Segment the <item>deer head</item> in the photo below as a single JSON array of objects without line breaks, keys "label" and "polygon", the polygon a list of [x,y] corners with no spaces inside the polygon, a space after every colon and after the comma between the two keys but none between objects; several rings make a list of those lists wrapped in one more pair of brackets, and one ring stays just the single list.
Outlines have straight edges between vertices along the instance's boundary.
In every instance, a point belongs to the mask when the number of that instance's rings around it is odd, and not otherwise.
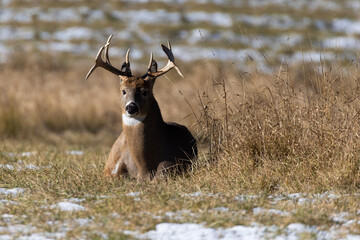
[{"label": "deer head", "polygon": [[[151,107],[151,105],[155,100],[153,94],[153,88],[156,78],[166,73],[172,69],[175,68],[180,76],[184,77],[179,68],[176,66],[174,56],[171,50],[170,42],[168,42],[168,47],[161,45],[162,48],[168,58],[167,64],[162,69],[158,70],[156,61],[153,58],[152,52],[151,55],[147,71],[143,76],[133,76],[131,72],[129,57],[130,50],[129,48],[126,54],[125,61],[120,70],[116,68],[111,64],[108,53],[112,35],[110,35],[105,45],[101,47],[96,57],[94,66],[91,68],[86,76],[86,80],[97,67],[101,67],[120,77],[120,87],[123,117],[132,118],[141,121],[146,117]],[[102,59],[105,58],[105,61]]]}]

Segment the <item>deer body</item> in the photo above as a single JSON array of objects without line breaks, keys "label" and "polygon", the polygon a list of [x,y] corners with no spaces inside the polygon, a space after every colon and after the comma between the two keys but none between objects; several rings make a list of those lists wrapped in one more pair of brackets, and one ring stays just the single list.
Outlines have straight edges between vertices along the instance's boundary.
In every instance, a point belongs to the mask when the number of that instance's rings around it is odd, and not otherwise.
[{"label": "deer body", "polygon": [[[130,65],[127,52],[126,60],[121,71],[107,65],[101,66],[120,76],[120,90],[122,94],[121,102],[122,110],[122,124],[123,128],[122,132],[114,144],[112,148],[105,166],[105,176],[114,177],[128,174],[129,175],[140,180],[149,180],[167,173],[169,171],[183,169],[190,165],[192,160],[197,154],[196,141],[189,131],[186,127],[175,123],[167,123],[163,120],[159,106],[153,94],[153,88],[156,78],[161,75],[174,68],[182,75],[180,71],[175,64],[170,45],[169,48],[163,48],[169,59],[168,64],[158,72],[156,63],[151,56],[148,71],[144,76],[140,77],[131,76]],[[107,44],[101,49],[96,60],[97,63],[90,71],[87,78],[98,65],[102,64],[110,64],[107,52],[111,37],[110,37]],[[106,63],[100,59],[102,49],[105,49]]]},{"label": "deer body", "polygon": [[127,125],[123,123],[123,131],[113,146],[105,167],[105,176],[116,176],[128,173],[132,177],[140,179],[150,180],[154,175],[159,176],[165,171],[178,166],[185,166],[190,163],[188,159],[194,158],[195,150],[194,151],[195,140],[187,129],[183,126],[173,123],[166,123],[162,120],[162,116],[155,100],[154,105],[157,109],[145,118],[143,122],[140,122],[135,125]]}]

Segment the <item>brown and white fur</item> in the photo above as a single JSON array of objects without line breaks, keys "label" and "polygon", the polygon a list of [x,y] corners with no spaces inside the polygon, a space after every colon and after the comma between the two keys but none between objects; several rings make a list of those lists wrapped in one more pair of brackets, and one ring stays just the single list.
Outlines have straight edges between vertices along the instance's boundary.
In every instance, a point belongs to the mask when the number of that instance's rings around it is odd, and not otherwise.
[{"label": "brown and white fur", "polygon": [[[157,102],[153,93],[153,88],[156,78],[175,68],[181,76],[183,76],[179,69],[175,64],[170,44],[166,47],[162,45],[163,50],[167,55],[169,59],[167,65],[163,68],[157,71],[157,64],[151,55],[150,61],[147,73],[140,77],[131,75],[129,56],[129,49],[126,55],[126,60],[120,71],[113,67],[109,61],[108,52],[111,36],[110,36],[106,45],[100,49],[94,66],[89,72],[86,78],[93,72],[96,67],[100,66],[116,74],[120,77],[120,83],[122,118],[122,124],[123,128],[122,132],[114,144],[112,148],[104,169],[105,176],[112,177],[127,175],[142,180],[149,180],[163,175],[170,171],[178,171],[186,168],[191,164],[191,160],[197,156],[197,148],[195,139],[186,127],[175,123],[170,123],[164,122]],[[104,49],[106,62],[102,60],[102,56]]]}]

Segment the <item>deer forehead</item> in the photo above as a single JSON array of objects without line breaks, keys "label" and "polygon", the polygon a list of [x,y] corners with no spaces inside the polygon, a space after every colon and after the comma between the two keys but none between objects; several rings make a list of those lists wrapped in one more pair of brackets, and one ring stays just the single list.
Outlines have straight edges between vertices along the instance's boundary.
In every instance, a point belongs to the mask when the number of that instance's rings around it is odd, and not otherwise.
[{"label": "deer forehead", "polygon": [[139,88],[143,88],[150,89],[152,85],[151,85],[149,81],[147,81],[140,77],[139,78],[135,77],[131,77],[122,82],[121,87],[124,88],[132,88],[134,89]]}]

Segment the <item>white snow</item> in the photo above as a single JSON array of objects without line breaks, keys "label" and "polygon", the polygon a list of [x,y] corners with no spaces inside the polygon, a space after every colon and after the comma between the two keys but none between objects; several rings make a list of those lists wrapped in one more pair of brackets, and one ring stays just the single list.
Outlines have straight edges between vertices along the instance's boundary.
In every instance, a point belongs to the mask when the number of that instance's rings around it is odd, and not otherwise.
[{"label": "white snow", "polygon": [[291,57],[292,61],[303,62],[301,61],[308,62],[318,62],[331,59],[334,58],[334,54],[329,52],[321,52],[309,51],[307,52],[297,52]]},{"label": "white snow", "polygon": [[223,212],[228,212],[229,210],[229,208],[225,207],[217,207],[211,210],[214,210],[212,211]]},{"label": "white snow", "polygon": [[324,41],[324,47],[329,48],[350,49],[355,49],[359,48],[360,44],[359,39],[358,41],[355,37],[351,37],[347,36],[349,37],[337,37],[326,39]]},{"label": "white snow", "polygon": [[242,202],[243,202],[247,200],[256,199],[260,197],[259,195],[237,195],[239,196],[235,196],[235,200]]},{"label": "white snow", "polygon": [[204,193],[200,191],[196,192],[190,193],[183,193],[182,196],[191,197],[217,197],[220,195],[218,194],[208,193]]},{"label": "white snow", "polygon": [[125,11],[113,10],[111,13],[112,16],[118,20],[126,21],[129,25],[129,28],[132,29],[140,23],[153,24],[169,24],[179,22],[181,18],[180,13],[176,12],[169,12],[164,9],[160,9],[153,11],[142,9],[138,9],[140,10],[129,10]]},{"label": "white snow", "polygon": [[23,165],[21,160],[19,160],[16,165],[4,164],[0,164],[0,168],[6,169],[9,170],[15,170],[19,171],[28,170],[39,170],[43,168],[51,168],[51,166],[45,167],[40,167],[36,165],[32,164],[27,164]]},{"label": "white snow", "polygon": [[78,218],[80,219],[76,219],[74,220],[77,225],[81,226],[85,226],[91,223],[92,221],[91,219],[83,218]]},{"label": "white snow", "polygon": [[0,168],[6,169],[9,170],[14,170],[15,169],[13,165],[7,164],[0,164]]},{"label": "white snow", "polygon": [[348,221],[349,213],[347,212],[339,212],[341,213],[333,214],[331,218],[334,222],[340,223],[344,223]]},{"label": "white snow", "polygon": [[36,152],[32,151],[34,152],[22,152],[20,155],[23,157],[28,157],[36,154]]},{"label": "white snow", "polygon": [[265,27],[283,30],[294,29],[303,29],[309,26],[311,22],[311,20],[307,18],[301,18],[300,20],[296,20],[292,19],[289,15],[281,15],[275,14],[271,15],[263,14],[265,15],[255,16],[251,15],[239,14],[236,18],[239,23],[247,24],[248,25]]},{"label": "white snow", "polygon": [[15,216],[10,214],[3,214],[2,213],[1,218],[3,221],[4,222],[8,223],[12,221],[13,220]]},{"label": "white snow", "polygon": [[0,232],[4,232],[12,234],[19,233],[28,234],[36,230],[37,229],[33,226],[29,225],[18,224],[14,224],[16,225],[7,225],[6,227],[2,226],[0,226]]},{"label": "white snow", "polygon": [[76,150],[73,150],[69,151],[65,151],[66,154],[73,155],[82,155],[85,153],[82,151]]},{"label": "white snow", "polygon": [[337,32],[342,32],[348,34],[360,34],[360,20],[355,21],[350,19],[342,18],[340,19],[334,19],[332,23],[333,27],[333,30]]},{"label": "white snow", "polygon": [[5,189],[7,188],[0,188],[0,195],[9,195],[14,196],[23,194],[25,191],[25,189],[21,188]]},{"label": "white snow", "polygon": [[[6,152],[1,153],[10,157],[29,157],[37,154],[37,152],[33,151],[29,152],[22,152],[20,153]],[[1,32],[1,27],[0,30]]]},{"label": "white snow", "polygon": [[87,40],[91,38],[95,35],[93,31],[93,30],[90,29],[85,27],[71,27],[63,30],[58,31],[53,34],[54,39],[60,41],[82,40]]},{"label": "white snow", "polygon": [[62,211],[72,212],[75,211],[84,211],[85,209],[86,208],[78,204],[69,202],[60,202],[56,204],[51,206],[51,208],[56,208],[61,210]]},{"label": "white snow", "polygon": [[89,51],[89,45],[86,43],[77,44],[66,42],[50,42],[48,43],[41,43],[37,44],[37,48],[42,51],[55,52],[68,52],[74,54],[82,54],[88,51]]},{"label": "white snow", "polygon": [[155,230],[152,230],[143,234],[139,234],[135,232],[126,231],[127,234],[132,235],[138,238],[143,239],[185,240],[189,239],[196,240],[203,240],[207,239],[214,240],[233,240],[242,239],[246,240],[259,239],[275,239],[279,240],[294,239],[303,239],[304,236],[312,236],[316,239],[359,239],[359,235],[345,235],[345,238],[339,238],[342,233],[336,228],[331,229],[328,231],[321,230],[315,226],[309,226],[298,223],[291,224],[284,228],[282,228],[275,226],[265,226],[255,223],[254,223],[249,226],[238,225],[231,228],[218,228],[218,229],[206,227],[200,224],[188,223],[179,224],[177,223],[161,223],[155,226]]},{"label": "white snow", "polygon": [[139,195],[142,193],[138,192],[130,192],[126,194],[126,196],[135,197],[141,196]]},{"label": "white snow", "polygon": [[198,191],[199,192],[187,193],[183,194],[184,196],[195,197],[200,197],[202,194],[202,192]]},{"label": "white snow", "polygon": [[33,164],[27,164],[29,165],[25,165],[25,169],[34,170],[39,170],[40,168],[40,167]]},{"label": "white snow", "polygon": [[77,9],[69,8],[52,8],[45,11],[39,11],[38,17],[40,21],[49,22],[80,22],[81,20],[81,15],[75,10]]},{"label": "white snow", "polygon": [[199,11],[198,12],[194,12],[186,13],[185,16],[187,20],[193,23],[206,22],[210,23],[214,25],[225,27],[231,27],[233,23],[232,19],[230,15],[226,13],[217,12],[211,13]]},{"label": "white snow", "polygon": [[80,203],[85,201],[87,199],[81,198],[71,198],[69,199],[66,200],[73,203]]},{"label": "white snow", "polygon": [[0,199],[0,204],[5,205],[14,204],[12,205],[17,205],[18,203],[14,201],[4,199]]}]

